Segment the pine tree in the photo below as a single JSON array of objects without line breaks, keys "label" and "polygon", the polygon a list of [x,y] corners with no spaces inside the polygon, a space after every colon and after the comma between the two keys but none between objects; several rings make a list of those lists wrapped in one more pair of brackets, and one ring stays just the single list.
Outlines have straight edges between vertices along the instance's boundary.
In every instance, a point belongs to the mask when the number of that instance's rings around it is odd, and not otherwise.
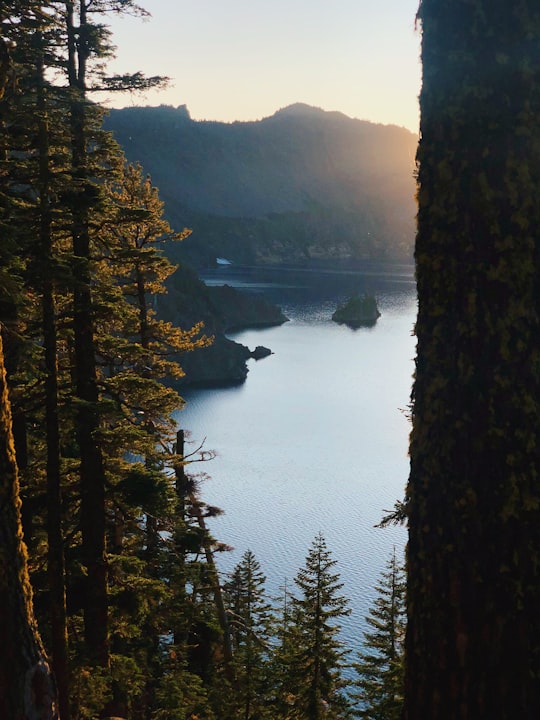
[{"label": "pine tree", "polygon": [[[50,121],[58,110],[58,93],[54,92],[45,77],[45,69],[55,63],[54,42],[57,30],[57,19],[50,3],[20,3],[3,26],[3,31],[11,44],[13,70],[16,81],[2,110],[3,119],[9,119],[3,138],[5,149],[3,168],[5,198],[9,197],[5,217],[10,227],[6,235],[16,242],[18,274],[27,287],[24,302],[18,301],[12,319],[17,325],[17,332],[13,334],[10,373],[15,421],[14,428],[16,450],[24,484],[25,471],[29,464],[28,405],[36,402],[36,393],[27,389],[42,375],[36,366],[36,352],[26,338],[29,307],[38,306],[40,295],[44,359],[44,399],[47,461],[47,534],[52,662],[58,687],[59,709],[62,717],[68,720],[67,641],[63,545],[61,524],[60,477],[60,458],[58,417],[57,336],[53,289],[56,271],[53,259],[53,221],[55,210],[54,197],[59,187],[58,177],[63,153],[58,151],[58,139],[62,134],[62,124],[58,123],[54,132],[50,128]],[[19,380],[15,376],[18,372],[27,379],[18,389]]]},{"label": "pine tree", "polygon": [[77,407],[76,422],[77,440],[80,457],[80,516],[83,560],[86,580],[84,615],[86,649],[90,664],[107,669],[110,663],[106,551],[106,471],[102,448],[99,441],[100,425],[98,374],[96,354],[94,305],[92,231],[104,201],[104,184],[97,181],[110,176],[118,157],[111,152],[111,142],[101,129],[103,110],[89,101],[89,92],[105,87],[124,90],[134,87],[129,78],[108,82],[101,60],[111,53],[109,33],[101,18],[108,13],[132,12],[145,15],[144,11],[131,0],[83,0],[77,3],[66,0],[64,6],[66,55],[65,64],[69,92],[67,93],[71,151],[72,192],[70,197],[73,288],[73,329]]},{"label": "pine tree", "polygon": [[281,594],[274,600],[277,604],[274,609],[271,638],[272,648],[269,666],[269,686],[268,701],[271,717],[288,718],[295,701],[295,681],[291,676],[290,667],[296,642],[295,638],[297,633],[292,610],[292,595],[289,581],[285,578],[284,583],[280,588]]},{"label": "pine tree", "polygon": [[163,203],[149,177],[144,177],[140,166],[125,165],[119,176],[107,184],[107,198],[112,210],[104,219],[94,241],[104,250],[96,261],[97,278],[101,278],[101,307],[96,324],[96,345],[103,368],[100,379],[101,391],[116,403],[118,412],[117,422],[111,419],[109,438],[120,445],[123,455],[127,451],[145,457],[150,467],[163,462],[168,453],[166,447],[175,440],[176,425],[171,415],[182,407],[184,401],[175,390],[163,384],[161,380],[173,381],[185,375],[180,364],[182,354],[209,345],[212,339],[202,334],[202,323],[184,330],[158,318],[154,306],[159,296],[166,292],[165,282],[176,269],[163,254],[163,245],[183,240],[191,231],[174,232],[163,216]]},{"label": "pine tree", "polygon": [[[149,178],[143,178],[140,168],[125,166],[118,148],[101,128],[102,110],[90,102],[88,93],[102,85],[120,89],[134,78],[109,79],[94,70],[107,52],[107,29],[102,23],[103,13],[137,9],[130,0],[38,3],[2,3],[3,32],[0,41],[0,68],[12,52],[16,73],[6,66],[6,93],[0,104],[0,222],[2,231],[0,279],[0,318],[10,320],[10,386],[18,419],[17,448],[23,467],[25,533],[32,551],[31,565],[37,614],[58,675],[62,717],[72,713],[82,719],[108,714],[142,717],[212,716],[201,679],[193,670],[190,642],[200,639],[210,663],[232,665],[228,629],[212,552],[219,547],[207,531],[205,518],[215,512],[202,502],[194,481],[176,494],[170,469],[191,461],[169,450],[175,426],[170,415],[183,403],[176,392],[159,380],[182,376],[179,354],[209,342],[200,336],[200,326],[183,331],[157,319],[153,302],[173,268],[160,251],[160,244],[187,235],[173,232],[162,218],[162,204]],[[39,660],[35,693],[49,692],[52,709],[54,689],[47,681],[49,671],[30,611],[28,578],[23,576],[24,603],[12,602],[19,588],[10,573],[5,598],[22,611],[13,625],[26,660]],[[25,676],[7,627],[3,639],[11,669],[21,681]],[[15,520],[14,538],[20,538],[20,520],[5,502],[6,522]],[[5,540],[6,559],[23,552]],[[2,701],[18,691],[16,683],[0,695]],[[139,454],[144,462],[128,460],[126,453]],[[11,483],[14,466],[1,477]],[[176,565],[181,577],[168,572]],[[68,87],[60,85],[65,70]],[[145,85],[140,75],[134,84]]]},{"label": "pine tree", "polygon": [[410,452],[411,470],[406,502],[409,521],[405,716],[407,720],[540,718],[540,458],[538,436],[540,405],[539,319],[540,315],[540,203],[540,77],[536,51],[540,38],[540,14],[537,0],[468,0],[421,0],[423,76],[418,181],[418,229],[415,254],[418,292],[417,353]]},{"label": "pine tree", "polygon": [[319,534],[314,540],[306,558],[305,566],[299,570],[294,582],[300,593],[299,597],[292,597],[291,620],[288,631],[287,645],[289,653],[284,659],[288,673],[287,702],[291,707],[290,717],[300,720],[317,720],[324,718],[339,720],[350,716],[350,706],[343,689],[348,685],[343,676],[348,653],[337,636],[340,630],[339,620],[350,614],[347,599],[338,593],[344,585],[339,580],[339,574],[334,571],[337,561],[332,559],[323,536]]},{"label": "pine tree", "polygon": [[353,696],[361,702],[357,716],[369,720],[400,720],[403,706],[404,676],[404,644],[406,623],[405,608],[405,585],[404,568],[398,563],[395,549],[375,589],[378,594],[366,620],[372,630],[364,632],[364,649],[359,654],[359,659],[354,665],[358,675],[355,685],[360,690]]},{"label": "pine tree", "polygon": [[239,717],[248,720],[265,717],[267,685],[271,607],[266,598],[264,586],[266,579],[257,560],[251,551],[247,550],[231,574],[229,580],[224,586],[226,604],[231,632],[236,683],[234,701]]}]

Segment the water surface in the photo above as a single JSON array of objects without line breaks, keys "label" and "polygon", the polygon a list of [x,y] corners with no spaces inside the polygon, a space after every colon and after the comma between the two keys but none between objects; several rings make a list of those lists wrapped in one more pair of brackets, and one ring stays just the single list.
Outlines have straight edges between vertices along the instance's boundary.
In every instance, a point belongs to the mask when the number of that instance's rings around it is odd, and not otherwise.
[{"label": "water surface", "polygon": [[[261,293],[281,306],[291,321],[277,328],[239,332],[230,336],[251,348],[261,344],[271,348],[274,354],[260,361],[250,361],[248,379],[242,386],[221,389],[185,391],[187,407],[178,417],[179,424],[190,432],[194,444],[205,438],[205,448],[215,450],[218,457],[201,468],[212,477],[203,486],[204,501],[221,507],[226,513],[211,523],[216,538],[235,548],[218,559],[224,573],[233,568],[248,547],[255,553],[267,578],[267,589],[276,596],[286,580],[289,587],[317,532],[323,532],[344,584],[343,594],[350,598],[352,613],[343,623],[347,645],[357,650],[361,642],[365,616],[374,598],[373,588],[394,546],[402,550],[407,536],[403,527],[381,529],[374,527],[397,499],[402,499],[408,474],[407,444],[410,427],[407,415],[416,342],[412,334],[416,310],[416,296],[410,268],[371,267],[368,272],[283,272],[225,267],[205,275],[207,283],[226,283],[248,291]],[[353,330],[330,321],[338,301],[346,299],[353,291],[375,293],[382,314],[375,327]]]}]

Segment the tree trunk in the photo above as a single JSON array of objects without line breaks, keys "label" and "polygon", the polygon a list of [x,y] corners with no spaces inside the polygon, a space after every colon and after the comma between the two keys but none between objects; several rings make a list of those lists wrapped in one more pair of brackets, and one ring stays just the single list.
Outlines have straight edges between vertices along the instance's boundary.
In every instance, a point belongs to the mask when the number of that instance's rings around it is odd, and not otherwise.
[{"label": "tree trunk", "polygon": [[181,460],[174,462],[175,482],[175,490],[177,501],[175,536],[175,569],[174,573],[176,606],[181,608],[181,613],[177,619],[176,626],[174,630],[174,644],[181,647],[182,652],[186,652],[189,630],[189,620],[186,614],[186,586],[187,582],[186,563],[186,554],[184,539],[187,525],[186,508],[186,500],[189,493],[190,484],[187,478],[183,461],[185,452],[185,433],[181,428],[177,433],[175,455]]},{"label": "tree trunk", "polygon": [[222,641],[223,657],[226,677],[232,683],[236,684],[236,679],[233,664],[233,650],[229,624],[218,572],[215,562],[208,531],[202,511],[197,497],[192,494],[191,499],[194,514],[198,524],[202,532],[202,540],[208,571],[208,578],[212,587],[217,618],[222,632]]},{"label": "tree trunk", "polygon": [[[189,501],[193,515],[196,519],[201,532],[202,544],[208,570],[208,578],[212,588],[216,613],[222,634],[222,646],[225,674],[228,680],[235,686],[236,680],[233,663],[233,647],[229,623],[218,572],[215,562],[210,535],[207,528],[199,497],[188,481],[182,464],[178,463],[176,467],[176,489],[181,505],[185,513],[185,502],[186,496]],[[184,431],[180,429],[177,434],[177,442],[176,453],[178,457],[185,458]]]},{"label": "tree trunk", "polygon": [[416,255],[419,309],[416,331],[418,342],[408,498],[409,519],[406,720],[499,720],[540,718],[540,457],[538,435],[540,412],[540,360],[539,356],[540,250],[540,83],[537,48],[540,37],[540,17],[537,0],[421,0],[423,76]]},{"label": "tree trunk", "polygon": [[[76,195],[72,209],[73,218],[72,225],[74,294],[74,315],[73,319],[76,374],[77,414],[76,419],[80,458],[81,522],[83,561],[87,573],[84,612],[85,640],[89,661],[106,668],[109,664],[108,609],[107,574],[105,536],[105,474],[103,460],[97,437],[99,427],[98,396],[95,355],[90,266],[90,239],[89,222],[91,209],[96,200],[96,191],[90,179],[87,158],[86,114],[92,112],[85,95],[87,48],[81,39],[88,30],[85,3],[80,3],[79,29],[75,28],[72,2],[67,2],[66,17],[69,48],[68,73],[71,93],[70,120],[73,171]],[[77,47],[76,37],[80,40]]]},{"label": "tree trunk", "polygon": [[0,717],[15,720],[54,720],[58,719],[55,686],[39,636],[32,608],[32,594],[28,574],[26,549],[23,541],[20,514],[19,485],[11,423],[11,416],[3,357],[2,341],[0,336],[0,649]]},{"label": "tree trunk", "polygon": [[63,720],[69,720],[69,690],[68,645],[64,551],[62,525],[62,511],[58,398],[57,333],[55,311],[51,227],[49,133],[44,82],[44,69],[41,57],[37,69],[39,125],[39,170],[40,254],[43,269],[42,290],[42,318],[45,367],[45,415],[47,458],[46,464],[47,484],[47,540],[48,544],[47,561],[51,631],[51,646],[52,662],[57,683],[60,714]]}]

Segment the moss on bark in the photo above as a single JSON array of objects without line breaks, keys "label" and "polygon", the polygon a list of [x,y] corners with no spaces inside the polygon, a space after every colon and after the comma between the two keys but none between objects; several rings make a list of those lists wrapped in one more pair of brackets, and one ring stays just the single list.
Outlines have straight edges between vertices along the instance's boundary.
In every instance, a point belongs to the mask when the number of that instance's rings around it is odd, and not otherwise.
[{"label": "moss on bark", "polygon": [[416,254],[419,310],[416,332],[418,340],[411,443],[411,473],[408,491],[409,519],[409,624],[407,644],[407,720],[522,718],[540,717],[540,458],[538,438],[540,411],[539,291],[540,165],[540,69],[536,58],[540,34],[540,7],[531,0],[423,0],[421,6],[423,75]]}]

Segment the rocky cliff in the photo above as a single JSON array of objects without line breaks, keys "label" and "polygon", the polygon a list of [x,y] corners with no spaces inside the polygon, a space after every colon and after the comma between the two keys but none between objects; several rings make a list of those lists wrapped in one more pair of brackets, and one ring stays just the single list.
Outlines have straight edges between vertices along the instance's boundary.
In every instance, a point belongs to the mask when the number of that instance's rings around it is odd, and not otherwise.
[{"label": "rocky cliff", "polygon": [[252,357],[258,360],[269,353],[268,349],[259,347],[251,349],[226,337],[225,332],[245,328],[275,326],[287,321],[281,310],[259,297],[243,294],[230,287],[207,287],[188,266],[181,265],[168,281],[167,294],[159,297],[156,309],[162,318],[186,329],[200,321],[204,322],[204,333],[215,336],[211,347],[183,354],[177,358],[187,375],[178,385],[218,386],[243,382],[247,375],[247,360]]}]

